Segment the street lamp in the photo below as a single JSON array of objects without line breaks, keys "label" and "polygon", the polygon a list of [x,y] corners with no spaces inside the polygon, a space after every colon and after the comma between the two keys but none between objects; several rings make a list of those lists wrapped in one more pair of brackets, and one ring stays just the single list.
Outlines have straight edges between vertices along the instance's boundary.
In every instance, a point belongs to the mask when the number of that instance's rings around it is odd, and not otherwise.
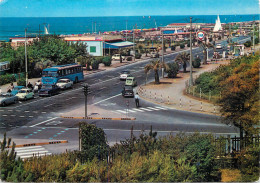
[{"label": "street lamp", "polygon": [[26,87],[28,84],[28,72],[27,59],[27,50],[26,45],[27,47],[27,41],[26,36],[27,28],[25,28],[25,67],[26,81]]},{"label": "street lamp", "polygon": [[190,17],[190,79],[189,86],[193,86],[193,82],[192,71],[192,17]]}]

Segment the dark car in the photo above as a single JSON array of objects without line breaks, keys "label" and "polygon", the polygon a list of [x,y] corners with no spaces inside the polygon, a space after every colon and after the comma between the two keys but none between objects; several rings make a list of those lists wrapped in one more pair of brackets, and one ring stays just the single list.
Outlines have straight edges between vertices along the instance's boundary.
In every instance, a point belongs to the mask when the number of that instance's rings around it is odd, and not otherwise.
[{"label": "dark car", "polygon": [[134,97],[134,93],[133,88],[132,86],[124,86],[123,90],[122,91],[122,96],[125,97]]},{"label": "dark car", "polygon": [[59,87],[58,87],[55,85],[43,85],[41,89],[39,91],[39,96],[51,96],[59,93],[60,90]]}]

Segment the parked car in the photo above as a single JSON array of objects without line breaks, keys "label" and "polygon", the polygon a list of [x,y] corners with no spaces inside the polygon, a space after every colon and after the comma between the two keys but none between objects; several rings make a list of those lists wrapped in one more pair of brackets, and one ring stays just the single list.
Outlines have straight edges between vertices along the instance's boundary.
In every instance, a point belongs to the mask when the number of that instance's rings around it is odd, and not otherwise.
[{"label": "parked car", "polygon": [[151,52],[150,57],[153,58],[159,58],[159,54],[156,52]]},{"label": "parked car", "polygon": [[39,96],[51,96],[59,93],[60,89],[55,85],[43,85],[41,89],[39,91]]},{"label": "parked car", "polygon": [[12,95],[16,95],[19,91],[20,90],[23,88],[25,88],[25,86],[15,86],[11,92]]},{"label": "parked car", "polygon": [[55,84],[61,89],[63,89],[72,88],[73,84],[73,83],[74,82],[69,79],[59,79],[57,83]]},{"label": "parked car", "polygon": [[130,76],[132,77],[127,77],[126,79],[125,86],[137,86],[137,82],[135,78],[135,77]]},{"label": "parked car", "polygon": [[[116,54],[112,56],[112,60],[120,60],[120,54]],[[125,56],[123,56],[121,55],[122,60],[125,60]]]},{"label": "parked car", "polygon": [[16,95],[17,96],[19,100],[25,100],[34,98],[34,93],[31,89],[27,88],[24,88],[20,90],[19,91]]},{"label": "parked car", "polygon": [[222,45],[220,44],[216,44],[216,49],[222,49]]},{"label": "parked car", "polygon": [[15,103],[18,101],[18,97],[14,95],[11,93],[1,93],[0,96],[0,105],[4,107],[5,106],[10,104]]},{"label": "parked car", "polygon": [[132,86],[124,86],[123,90],[122,91],[122,96],[125,97],[134,97],[134,93],[133,88]]},{"label": "parked car", "polygon": [[121,72],[120,75],[120,80],[126,80],[127,77],[130,76],[130,71],[126,70],[125,70]]}]

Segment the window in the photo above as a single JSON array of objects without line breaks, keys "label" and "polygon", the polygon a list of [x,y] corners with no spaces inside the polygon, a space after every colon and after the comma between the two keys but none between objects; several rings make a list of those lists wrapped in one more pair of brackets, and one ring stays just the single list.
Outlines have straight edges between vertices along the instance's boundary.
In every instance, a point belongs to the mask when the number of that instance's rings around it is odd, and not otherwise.
[{"label": "window", "polygon": [[94,46],[90,46],[90,53],[96,53],[96,47]]}]

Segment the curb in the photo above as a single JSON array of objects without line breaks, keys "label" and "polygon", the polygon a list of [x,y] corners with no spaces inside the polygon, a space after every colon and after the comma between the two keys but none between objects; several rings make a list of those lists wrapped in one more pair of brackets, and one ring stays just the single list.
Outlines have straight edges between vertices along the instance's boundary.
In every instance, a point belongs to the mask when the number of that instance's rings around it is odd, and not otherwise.
[{"label": "curb", "polygon": [[[64,143],[68,143],[68,141],[66,140],[62,140],[60,141],[43,142],[37,143],[23,144],[15,145],[15,148],[20,147],[27,147],[32,146],[43,145],[58,144]],[[7,148],[12,148],[12,146],[7,146]]]}]

